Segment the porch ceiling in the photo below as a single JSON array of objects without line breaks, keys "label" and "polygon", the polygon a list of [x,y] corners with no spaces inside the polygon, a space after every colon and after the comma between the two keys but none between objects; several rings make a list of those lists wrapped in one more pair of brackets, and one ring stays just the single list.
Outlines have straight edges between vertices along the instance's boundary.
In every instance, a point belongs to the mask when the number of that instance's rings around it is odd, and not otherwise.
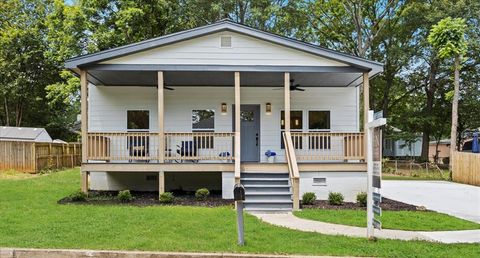
[{"label": "porch ceiling", "polygon": [[[165,86],[234,86],[234,77],[233,72],[229,71],[164,71]],[[89,81],[98,86],[157,86],[157,71],[151,71],[95,70],[89,70]],[[300,84],[301,87],[343,87],[356,86],[361,84],[361,72],[352,71],[347,73],[343,72],[328,71],[324,72],[291,72],[291,78],[295,80],[294,84]],[[284,72],[241,72],[241,87],[266,86],[283,86]]]}]

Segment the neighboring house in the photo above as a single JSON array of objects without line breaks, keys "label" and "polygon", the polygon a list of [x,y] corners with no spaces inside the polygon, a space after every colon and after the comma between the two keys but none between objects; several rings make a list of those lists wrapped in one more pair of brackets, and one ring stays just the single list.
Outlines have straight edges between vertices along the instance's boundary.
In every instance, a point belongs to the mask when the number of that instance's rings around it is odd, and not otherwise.
[{"label": "neighboring house", "polygon": [[52,139],[48,133],[44,128],[38,128],[18,127],[14,127],[0,126],[0,141],[24,141],[47,142],[52,142]]},{"label": "neighboring house", "polygon": [[[357,193],[366,190],[365,141],[360,119],[360,87],[364,81],[364,96],[368,97],[368,80],[382,71],[382,64],[258,30],[226,20],[213,24],[71,59],[66,62],[66,67],[80,76],[82,99],[82,190],[119,190],[124,189],[161,192],[178,190],[191,191],[204,187],[222,192],[223,198],[233,198],[233,185],[240,182],[245,185],[247,194],[245,204],[247,209],[289,210],[298,208],[298,198],[305,192],[315,192],[320,199],[326,199],[330,191],[342,192],[348,201],[354,201]],[[274,163],[268,163],[264,153],[270,150],[277,153]]]},{"label": "neighboring house", "polygon": [[448,164],[450,155],[450,139],[443,139],[438,142],[438,150],[437,147],[437,141],[430,141],[429,144],[429,159],[431,162],[435,162],[436,157],[437,159],[437,163],[446,164]]},{"label": "neighboring house", "polygon": [[[388,137],[384,140],[383,151],[383,156],[386,157],[396,159],[404,159],[413,158],[421,156],[422,141],[422,137],[418,136],[416,139],[412,140],[402,139],[393,139],[393,137]],[[394,127],[390,127],[392,130],[392,134],[399,133],[402,131],[399,129]]]}]

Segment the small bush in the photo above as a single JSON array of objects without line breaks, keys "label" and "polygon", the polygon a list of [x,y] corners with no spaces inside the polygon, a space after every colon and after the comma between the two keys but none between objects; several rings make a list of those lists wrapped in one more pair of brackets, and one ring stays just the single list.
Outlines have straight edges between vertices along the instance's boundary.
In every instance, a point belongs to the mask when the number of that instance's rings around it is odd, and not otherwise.
[{"label": "small bush", "polygon": [[201,188],[196,191],[195,196],[198,201],[205,201],[208,197],[210,194],[209,190],[206,188]]},{"label": "small bush", "polygon": [[174,196],[172,192],[165,192],[161,194],[160,195],[159,199],[160,203],[173,203],[174,199]]},{"label": "small bush", "polygon": [[367,193],[365,192],[362,192],[358,193],[356,197],[357,203],[358,204],[362,207],[366,207],[367,205]]},{"label": "small bush", "polygon": [[123,191],[119,191],[118,196],[117,194],[117,199],[122,202],[124,203],[131,202],[133,200],[133,196],[131,194],[129,190],[125,190]]},{"label": "small bush", "polygon": [[312,205],[316,199],[316,197],[315,193],[311,192],[305,192],[302,196],[302,204],[307,205]]},{"label": "small bush", "polygon": [[78,192],[72,193],[69,197],[69,199],[74,202],[79,202],[86,201],[87,197],[87,194],[85,193],[80,190],[76,191]]},{"label": "small bush", "polygon": [[334,205],[342,205],[344,201],[344,195],[338,192],[330,192],[328,198],[328,200],[329,204]]}]

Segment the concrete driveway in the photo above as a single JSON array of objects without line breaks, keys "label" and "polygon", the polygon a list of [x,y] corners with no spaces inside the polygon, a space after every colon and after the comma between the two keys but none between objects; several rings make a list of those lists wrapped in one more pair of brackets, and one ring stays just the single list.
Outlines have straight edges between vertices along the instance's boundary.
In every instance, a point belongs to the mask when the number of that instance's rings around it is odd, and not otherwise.
[{"label": "concrete driveway", "polygon": [[387,180],[382,180],[381,194],[387,198],[419,206],[423,206],[428,209],[458,217],[475,222],[480,223],[480,187],[443,181],[439,181]]}]

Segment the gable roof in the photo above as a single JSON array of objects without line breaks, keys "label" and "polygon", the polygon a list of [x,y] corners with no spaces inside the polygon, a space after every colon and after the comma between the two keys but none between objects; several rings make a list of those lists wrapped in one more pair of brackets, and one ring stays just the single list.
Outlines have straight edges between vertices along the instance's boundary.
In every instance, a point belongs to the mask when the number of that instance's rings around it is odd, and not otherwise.
[{"label": "gable roof", "polygon": [[329,59],[338,61],[366,71],[371,71],[371,76],[383,71],[383,64],[336,51],[314,45],[309,43],[263,31],[226,19],[212,24],[188,30],[178,32],[147,40],[95,53],[80,56],[67,60],[65,64],[65,68],[72,69],[97,64],[100,62],[132,54],[175,43],[223,31],[230,31],[235,32],[301,51]]},{"label": "gable roof", "polygon": [[39,128],[17,127],[11,127],[3,126],[1,127],[0,128],[0,139],[6,140],[10,139],[29,140],[36,140],[42,133],[46,133],[48,136],[48,132],[43,128]]}]

